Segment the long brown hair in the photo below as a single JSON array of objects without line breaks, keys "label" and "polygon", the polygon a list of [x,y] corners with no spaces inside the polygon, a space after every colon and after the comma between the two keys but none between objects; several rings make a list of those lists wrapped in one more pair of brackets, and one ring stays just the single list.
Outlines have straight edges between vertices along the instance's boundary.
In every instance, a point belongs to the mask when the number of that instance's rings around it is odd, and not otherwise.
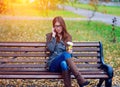
[{"label": "long brown hair", "polygon": [[[54,18],[52,22],[53,23],[53,27],[55,27],[55,23],[58,22],[59,22],[62,28],[62,39],[64,42],[65,44],[65,46],[67,41],[72,41],[72,39],[71,35],[67,32],[66,25],[64,19],[60,16],[58,16]],[[58,43],[60,40],[60,39],[56,34],[56,39]],[[51,36],[52,38],[52,33]]]}]

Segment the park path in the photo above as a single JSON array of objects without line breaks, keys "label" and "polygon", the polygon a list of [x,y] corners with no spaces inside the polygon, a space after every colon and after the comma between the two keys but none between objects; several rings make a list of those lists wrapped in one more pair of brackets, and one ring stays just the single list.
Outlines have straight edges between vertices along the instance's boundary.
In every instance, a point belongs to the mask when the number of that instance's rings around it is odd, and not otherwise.
[{"label": "park path", "polygon": [[[71,7],[72,6],[64,6],[64,9],[70,11],[79,15],[82,15],[86,17],[87,18],[63,18],[66,20],[90,20],[88,19],[92,16],[93,12],[93,11],[83,9]],[[115,16],[117,20],[116,23],[117,26],[120,26],[120,16],[117,16],[105,14],[97,12],[95,12],[94,17],[91,18],[91,20],[94,20],[103,22],[108,24],[112,24],[112,21]],[[50,18],[46,17],[41,17],[31,16],[33,17],[27,16],[0,16],[0,20],[51,20],[54,18],[50,17],[52,18],[48,17]],[[63,6],[59,5],[59,8],[63,8]]]},{"label": "park path", "polygon": [[[116,25],[119,26],[120,26],[120,16],[117,16],[105,14],[99,12],[95,12],[94,16],[90,19],[93,20],[95,20],[103,22],[108,24],[112,24],[112,21],[114,17],[115,17],[117,21],[116,20]],[[85,16],[87,20],[92,16],[93,12],[93,11],[82,9],[69,6],[63,6],[59,5],[59,8],[64,8],[66,10],[70,11],[79,15],[81,15]]]}]

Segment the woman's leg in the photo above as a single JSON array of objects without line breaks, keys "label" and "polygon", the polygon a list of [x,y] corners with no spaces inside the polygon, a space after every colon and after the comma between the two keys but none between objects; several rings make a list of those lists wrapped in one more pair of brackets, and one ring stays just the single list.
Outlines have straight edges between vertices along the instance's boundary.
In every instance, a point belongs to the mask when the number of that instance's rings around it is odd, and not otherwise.
[{"label": "woman's leg", "polygon": [[83,76],[82,76],[74,62],[73,62],[71,58],[70,58],[66,60],[69,67],[71,71],[74,75],[77,80],[78,83],[80,87],[83,87],[89,84],[89,82],[85,80]]},{"label": "woman's leg", "polygon": [[89,82],[85,80],[83,76],[82,76],[74,62],[72,61],[71,54],[67,53],[69,52],[64,52],[64,54],[63,55],[66,62],[64,63],[68,62],[67,63],[70,69],[75,76],[80,87],[82,87],[89,84]]},{"label": "woman's leg", "polygon": [[63,52],[63,53],[55,58],[52,62],[49,68],[49,71],[54,72],[62,72],[61,62],[64,61],[66,61],[66,59],[71,58],[71,55],[66,52]]},{"label": "woman's leg", "polygon": [[64,52],[63,54],[59,56],[54,60],[53,61],[51,65],[51,66],[55,66],[50,68],[53,69],[51,68],[55,68],[52,70],[55,72],[59,72],[61,70],[62,72],[62,69],[60,65],[61,62],[65,60],[67,63],[71,71],[75,76],[80,87],[82,87],[89,84],[89,82],[84,79],[78,69],[73,61],[72,62],[71,54],[67,53],[69,52]]},{"label": "woman's leg", "polygon": [[64,84],[64,87],[71,87],[71,73],[69,69],[68,70],[68,66],[66,62],[67,61],[63,61],[61,62],[62,74],[63,78],[64,82],[63,80]]},{"label": "woman's leg", "polygon": [[70,58],[71,57],[68,53],[66,56],[66,52],[62,54],[54,59],[50,66],[50,71],[53,72],[62,72],[62,74],[64,82],[64,86],[67,87],[71,87],[71,81],[70,72],[68,66],[66,62],[66,58]]}]

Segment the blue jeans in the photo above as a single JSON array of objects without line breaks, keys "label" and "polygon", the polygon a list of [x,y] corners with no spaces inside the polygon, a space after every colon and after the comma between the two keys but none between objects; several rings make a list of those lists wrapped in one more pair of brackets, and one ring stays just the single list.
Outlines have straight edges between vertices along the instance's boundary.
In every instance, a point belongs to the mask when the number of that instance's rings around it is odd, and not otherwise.
[{"label": "blue jeans", "polygon": [[49,68],[49,71],[52,72],[60,72],[68,70],[68,66],[66,60],[70,58],[72,58],[70,53],[66,52],[63,52],[63,53],[55,58],[52,62]]}]

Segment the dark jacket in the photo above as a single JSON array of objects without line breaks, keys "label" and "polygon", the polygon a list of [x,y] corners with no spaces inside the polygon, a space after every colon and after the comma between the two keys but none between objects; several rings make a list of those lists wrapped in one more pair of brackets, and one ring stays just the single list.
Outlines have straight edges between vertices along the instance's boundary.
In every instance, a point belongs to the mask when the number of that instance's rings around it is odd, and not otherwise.
[{"label": "dark jacket", "polygon": [[[57,56],[66,51],[65,43],[62,40],[58,43],[56,42],[56,38],[53,37],[51,38],[51,33],[46,34],[46,45],[47,45],[47,49],[50,51],[50,57],[49,57],[48,62],[47,62],[48,68],[53,60],[55,59]],[[50,40],[51,39],[51,40]]]}]

